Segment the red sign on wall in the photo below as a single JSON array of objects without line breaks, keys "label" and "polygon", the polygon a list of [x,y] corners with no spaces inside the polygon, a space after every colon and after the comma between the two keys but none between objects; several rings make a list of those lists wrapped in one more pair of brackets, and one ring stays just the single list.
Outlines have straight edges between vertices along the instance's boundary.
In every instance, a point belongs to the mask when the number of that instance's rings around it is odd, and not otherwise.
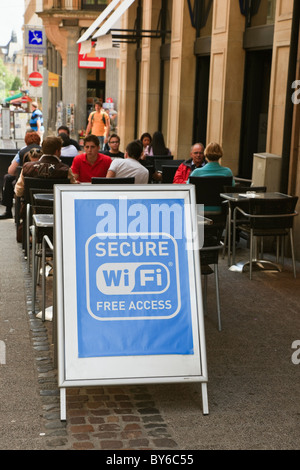
[{"label": "red sign on wall", "polygon": [[95,48],[93,47],[95,43],[92,43],[92,47],[90,52],[88,53],[82,54],[81,51],[81,45],[79,42],[78,53],[78,67],[81,68],[86,68],[105,69],[106,67],[106,59],[97,57],[95,53]]},{"label": "red sign on wall", "polygon": [[29,76],[28,78],[29,84],[35,87],[38,87],[42,85],[43,81],[43,76],[38,72],[32,72]]}]

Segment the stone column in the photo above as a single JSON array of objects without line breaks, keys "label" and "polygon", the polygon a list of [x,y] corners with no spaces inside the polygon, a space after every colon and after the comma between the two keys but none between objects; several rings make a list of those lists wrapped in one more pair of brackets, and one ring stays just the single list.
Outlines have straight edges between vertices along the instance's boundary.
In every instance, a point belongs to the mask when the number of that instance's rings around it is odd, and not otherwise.
[{"label": "stone column", "polygon": [[[122,43],[120,49],[119,87],[119,95],[118,104],[119,102],[118,117],[119,133],[122,147],[125,148],[128,143],[134,138],[135,110],[136,70],[136,45]],[[125,29],[132,28],[136,17],[136,8],[134,8],[135,2],[132,7],[122,16],[122,27]]]},{"label": "stone column", "polygon": [[195,83],[194,83],[196,60],[193,51],[194,51],[195,31],[192,27],[190,17],[186,0],[177,0],[173,1],[171,46],[170,59],[169,104],[167,132],[167,145],[171,150],[175,158],[187,158],[186,149],[190,147],[192,140],[193,120],[194,98]]},{"label": "stone column", "polygon": [[[141,68],[139,105],[139,136],[144,132],[150,132],[151,135],[158,130],[159,95],[160,65],[160,51],[161,39],[144,38],[142,42],[142,53]],[[145,30],[155,30],[157,26],[161,4],[161,0],[144,0],[143,5],[143,17],[142,28]]]},{"label": "stone column", "polygon": [[277,0],[274,33],[272,65],[269,104],[268,125],[266,151],[277,155],[282,155],[285,110],[285,103],[289,62],[291,28],[293,8],[293,0]]},{"label": "stone column", "polygon": [[234,0],[216,0],[213,5],[213,18],[211,44],[210,78],[207,125],[207,143],[215,141],[223,146],[224,155],[222,164],[231,168],[235,175],[238,171],[238,160],[240,140],[240,126],[242,110],[245,52],[243,48],[243,34],[245,26],[245,18],[240,12],[237,2]]},{"label": "stone column", "polygon": [[63,63],[62,74],[62,93],[64,106],[71,104],[75,104],[75,120],[74,124],[75,132],[74,137],[78,138],[77,131],[81,128],[85,128],[87,122],[86,119],[86,95],[87,93],[86,70],[78,68],[78,45],[76,42],[79,36],[79,28],[75,27],[64,28],[67,30],[67,40],[66,59]]}]

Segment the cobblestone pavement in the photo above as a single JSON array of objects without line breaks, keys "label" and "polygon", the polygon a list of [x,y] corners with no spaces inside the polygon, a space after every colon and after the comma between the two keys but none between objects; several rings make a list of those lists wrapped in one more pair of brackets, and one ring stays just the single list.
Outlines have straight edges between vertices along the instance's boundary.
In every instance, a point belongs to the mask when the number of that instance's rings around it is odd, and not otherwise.
[{"label": "cobblestone pavement", "polygon": [[[31,313],[31,277],[27,272],[27,267],[24,262],[24,274],[27,279],[28,293],[28,311],[33,347],[34,348],[42,408],[42,413],[45,431],[45,443],[48,448],[63,450],[128,450],[178,449],[178,446],[146,386],[142,385],[123,386],[86,387],[67,388],[66,394],[67,412],[67,421],[60,421],[60,396],[57,384],[57,370],[54,366],[54,355],[52,339],[53,335],[52,322],[47,321],[43,322]],[[48,292],[52,293],[51,278],[48,282]],[[41,294],[38,287],[38,299]]]}]

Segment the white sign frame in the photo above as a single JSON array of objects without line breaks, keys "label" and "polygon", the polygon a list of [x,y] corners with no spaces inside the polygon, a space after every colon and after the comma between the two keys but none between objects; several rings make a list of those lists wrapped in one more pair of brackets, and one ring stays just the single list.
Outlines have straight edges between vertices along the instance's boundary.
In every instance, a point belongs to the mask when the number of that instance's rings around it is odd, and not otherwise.
[{"label": "white sign frame", "polygon": [[[25,33],[24,31],[25,42],[24,46],[25,54],[42,55],[46,55],[46,43],[47,39],[44,28],[43,26],[29,25],[24,25]],[[30,42],[30,33],[35,37],[36,35],[36,39],[33,44],[32,39]]]},{"label": "white sign frame", "polygon": [[[129,384],[201,382],[203,414],[208,414],[207,382],[207,368],[200,266],[198,239],[198,233],[195,190],[193,185],[90,185],[55,185],[54,212],[56,302],[55,309],[57,317],[58,384],[60,389],[61,420],[66,420],[66,387]],[[127,197],[135,200],[156,199],[161,202],[165,199],[184,199],[185,222],[189,244],[187,252],[190,291],[191,319],[193,344],[193,353],[187,354],[132,355],[100,357],[78,357],[78,326],[76,265],[75,200],[108,200]]]}]

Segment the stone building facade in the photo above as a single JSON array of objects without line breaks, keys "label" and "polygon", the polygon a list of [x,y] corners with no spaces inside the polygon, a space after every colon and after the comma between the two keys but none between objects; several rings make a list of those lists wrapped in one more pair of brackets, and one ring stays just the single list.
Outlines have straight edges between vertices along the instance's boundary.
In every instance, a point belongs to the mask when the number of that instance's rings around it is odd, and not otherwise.
[{"label": "stone building facade", "polygon": [[[123,145],[145,132],[163,131],[167,145],[177,159],[188,158],[191,143],[217,141],[223,146],[224,154],[222,164],[230,167],[236,176],[252,179],[254,154],[268,154],[280,157],[281,165],[277,190],[296,195],[300,192],[299,146],[300,142],[299,129],[300,74],[299,59],[299,0],[136,0],[131,2],[121,18],[123,38],[120,42],[120,58],[114,62],[118,75],[115,85],[117,89],[119,134]],[[51,48],[60,57],[62,78],[61,99],[75,103],[77,128],[84,126],[86,121],[87,71],[77,68],[77,41],[110,2],[95,0],[43,0],[43,10],[38,15],[42,19]],[[300,218],[295,218],[296,255],[300,261]],[[95,10],[82,8],[88,4],[94,4]]]}]

